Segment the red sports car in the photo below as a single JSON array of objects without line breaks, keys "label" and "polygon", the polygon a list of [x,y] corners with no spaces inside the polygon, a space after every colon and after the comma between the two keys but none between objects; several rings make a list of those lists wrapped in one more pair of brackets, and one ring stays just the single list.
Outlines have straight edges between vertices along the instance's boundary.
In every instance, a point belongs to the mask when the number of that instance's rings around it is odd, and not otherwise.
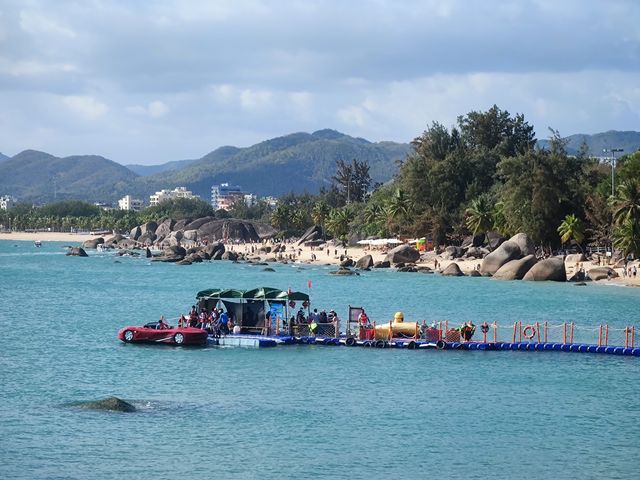
[{"label": "red sports car", "polygon": [[141,326],[130,326],[122,328],[118,334],[118,338],[126,343],[161,343],[175,345],[204,345],[207,340],[207,333],[204,329],[189,327],[178,327],[160,328],[159,322],[154,322]]}]

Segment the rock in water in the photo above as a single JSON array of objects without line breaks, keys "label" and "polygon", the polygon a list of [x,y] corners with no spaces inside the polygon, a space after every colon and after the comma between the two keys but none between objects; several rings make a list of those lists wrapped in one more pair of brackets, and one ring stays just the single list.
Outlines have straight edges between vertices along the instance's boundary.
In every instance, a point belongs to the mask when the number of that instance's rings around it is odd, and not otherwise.
[{"label": "rock in water", "polygon": [[365,255],[356,262],[356,268],[361,269],[365,269],[373,267],[374,263],[373,258],[371,255]]},{"label": "rock in water", "polygon": [[69,256],[73,256],[88,257],[88,255],[82,247],[72,247],[67,251],[66,255]]},{"label": "rock in water", "polygon": [[453,262],[455,263],[451,263],[440,273],[444,276],[464,276],[464,274],[461,270],[457,263]]},{"label": "rock in water", "polygon": [[79,408],[95,410],[127,412],[135,412],[136,408],[131,404],[115,396],[111,396],[101,400],[82,402],[77,405]]}]

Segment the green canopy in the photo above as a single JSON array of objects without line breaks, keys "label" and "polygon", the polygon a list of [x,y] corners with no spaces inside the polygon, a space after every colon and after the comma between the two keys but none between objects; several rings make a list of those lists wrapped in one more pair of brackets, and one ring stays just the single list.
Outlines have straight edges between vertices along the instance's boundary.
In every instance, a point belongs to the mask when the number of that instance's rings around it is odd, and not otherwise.
[{"label": "green canopy", "polygon": [[271,287],[260,287],[249,290],[227,289],[212,288],[200,291],[195,295],[198,300],[218,299],[220,300],[233,299],[258,300],[266,300],[287,301],[291,300],[298,301],[309,301],[309,295],[303,292],[289,292]]}]

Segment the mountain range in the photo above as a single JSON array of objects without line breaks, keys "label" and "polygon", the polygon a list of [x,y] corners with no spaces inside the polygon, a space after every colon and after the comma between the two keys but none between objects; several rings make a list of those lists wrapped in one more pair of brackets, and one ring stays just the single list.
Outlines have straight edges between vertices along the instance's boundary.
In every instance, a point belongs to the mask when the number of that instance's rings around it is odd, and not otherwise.
[{"label": "mountain range", "polygon": [[[412,149],[410,143],[374,142],[344,134],[334,130],[326,129],[310,133],[299,132],[267,140],[246,148],[227,146],[221,147],[198,159],[173,161],[158,165],[122,165],[106,158],[94,155],[71,156],[62,158],[34,150],[26,150],[10,158],[0,154],[0,195],[10,194],[20,201],[43,203],[65,199],[115,203],[117,199],[127,194],[148,201],[148,196],[161,189],[184,186],[208,202],[212,185],[226,182],[239,185],[246,191],[262,196],[278,196],[291,192],[318,192],[321,187],[330,185],[337,159],[349,162],[353,159],[368,161],[373,182],[385,182],[392,178],[397,170],[399,161],[405,158]],[[592,135],[577,134],[566,138],[568,153],[576,153],[584,141],[593,156],[604,156],[602,149],[622,148],[626,154],[640,149],[640,132],[609,131]],[[537,145],[542,148],[548,145],[548,141],[540,140]]]}]

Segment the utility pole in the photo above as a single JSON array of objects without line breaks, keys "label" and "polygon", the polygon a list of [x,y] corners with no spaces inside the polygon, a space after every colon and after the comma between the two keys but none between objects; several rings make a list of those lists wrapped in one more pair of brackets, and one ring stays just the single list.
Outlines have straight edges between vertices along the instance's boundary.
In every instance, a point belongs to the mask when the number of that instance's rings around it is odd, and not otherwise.
[{"label": "utility pole", "polygon": [[611,153],[612,156],[610,162],[611,162],[612,172],[612,180],[611,178],[612,185],[612,189],[611,196],[613,197],[615,194],[615,167],[616,163],[615,154],[618,153],[624,152],[624,149],[620,148],[612,148],[610,149],[603,149],[604,154],[605,153]]}]

